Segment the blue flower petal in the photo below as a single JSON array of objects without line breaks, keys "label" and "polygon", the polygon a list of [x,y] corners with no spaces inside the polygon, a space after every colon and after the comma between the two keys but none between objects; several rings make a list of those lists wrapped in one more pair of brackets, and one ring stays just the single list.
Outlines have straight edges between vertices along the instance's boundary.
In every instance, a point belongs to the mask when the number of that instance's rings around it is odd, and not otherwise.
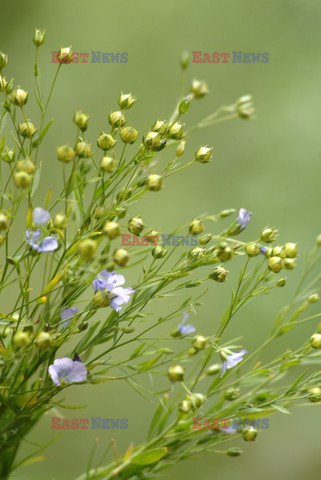
[{"label": "blue flower petal", "polygon": [[51,252],[57,250],[58,246],[58,241],[56,237],[52,236],[48,236],[43,239],[38,249],[39,252],[46,252],[44,253]]},{"label": "blue flower petal", "polygon": [[44,225],[48,223],[50,219],[50,213],[46,210],[41,207],[36,207],[33,211],[33,222],[37,225]]}]

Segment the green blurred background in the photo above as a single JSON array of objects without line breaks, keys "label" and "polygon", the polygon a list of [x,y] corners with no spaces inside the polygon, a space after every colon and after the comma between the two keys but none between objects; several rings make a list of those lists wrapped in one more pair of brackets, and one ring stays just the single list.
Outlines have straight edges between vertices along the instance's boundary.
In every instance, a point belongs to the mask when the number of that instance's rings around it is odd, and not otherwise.
[{"label": "green blurred background", "polygon": [[[41,80],[44,91],[48,91],[56,66],[50,62],[50,51],[71,44],[75,51],[129,52],[128,64],[71,64],[62,67],[48,117],[53,117],[55,122],[41,151],[45,175],[37,197],[40,203],[49,185],[57,191],[61,182],[61,171],[55,157],[55,146],[74,140],[75,131],[71,120],[75,109],[80,108],[92,116],[87,136],[94,144],[100,130],[107,130],[107,113],[117,107],[118,93],[132,91],[139,99],[128,113],[129,122],[144,133],[155,119],[169,117],[178,98],[180,76],[179,59],[182,50],[270,52],[269,64],[191,64],[188,73],[189,82],[194,78],[207,80],[212,94],[195,103],[186,115],[186,124],[193,125],[222,104],[230,104],[243,94],[250,93],[255,98],[256,121],[236,120],[196,131],[189,142],[184,160],[188,160],[200,144],[214,145],[214,161],[207,165],[197,165],[168,180],[163,191],[149,197],[139,211],[132,209],[133,214],[142,214],[146,223],[167,231],[203,212],[215,213],[223,209],[245,207],[253,211],[253,219],[244,236],[245,240],[255,238],[262,227],[268,224],[280,228],[280,241],[298,241],[302,253],[310,247],[321,230],[320,207],[321,148],[320,143],[320,35],[321,3],[317,1],[275,0],[268,2],[250,0],[161,2],[119,0],[115,2],[74,0],[53,2],[12,0],[1,2],[0,49],[9,53],[8,74],[25,89],[32,92],[34,47],[31,39],[35,26],[47,28],[46,44],[41,48]],[[278,478],[295,480],[320,477],[320,430],[321,426],[320,405],[303,411],[293,410],[292,416],[276,415],[270,420],[270,427],[255,444],[240,444],[246,453],[237,459],[207,455],[181,463],[163,476],[173,480],[192,479],[201,474],[204,480],[213,478],[242,480],[258,476],[262,479]],[[153,407],[126,385],[115,382],[96,386],[70,388],[64,400],[66,404],[88,404],[83,411],[62,411],[65,416],[129,418],[129,429],[121,431],[63,431],[56,442],[47,449],[47,461],[17,471],[12,478],[70,480],[84,471],[97,436],[100,440],[97,450],[101,453],[113,435],[122,453],[131,441],[143,441]],[[274,292],[273,297],[258,299],[238,315],[228,333],[228,337],[243,335],[243,345],[250,350],[259,344],[265,336],[279,307],[289,299],[299,272],[290,273],[287,287]],[[240,261],[231,263],[232,277],[225,286],[213,286],[205,298],[205,305],[192,320],[204,334],[212,334],[230,293]],[[48,442],[55,432],[50,429],[50,413],[33,431],[27,440],[41,444]],[[313,325],[307,325],[275,347],[278,352],[288,346],[295,347],[302,338],[313,333]],[[36,124],[36,104],[29,103],[27,113]],[[26,444],[24,450],[29,453],[31,447]]]}]

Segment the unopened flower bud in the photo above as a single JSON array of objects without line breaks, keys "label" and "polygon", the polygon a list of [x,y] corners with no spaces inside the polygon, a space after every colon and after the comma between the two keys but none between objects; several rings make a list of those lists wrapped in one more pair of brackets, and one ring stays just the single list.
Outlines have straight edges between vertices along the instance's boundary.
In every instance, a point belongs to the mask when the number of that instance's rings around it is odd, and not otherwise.
[{"label": "unopened flower bud", "polygon": [[252,242],[254,243],[248,243],[245,248],[245,250],[247,254],[249,257],[253,257],[257,256],[260,252],[260,247],[258,243]]},{"label": "unopened flower bud", "polygon": [[13,343],[14,347],[18,348],[22,348],[28,346],[30,342],[30,338],[27,332],[21,331],[17,331],[13,336]]},{"label": "unopened flower bud", "polygon": [[176,155],[177,157],[181,157],[184,154],[185,150],[186,141],[182,140],[178,145],[176,149]]},{"label": "unopened flower bud", "polygon": [[283,246],[275,246],[273,249],[272,247],[271,256],[277,256],[283,258],[285,258],[285,251]]},{"label": "unopened flower bud", "polygon": [[93,239],[87,238],[82,240],[79,244],[79,250],[81,258],[85,261],[89,261],[93,259],[95,257],[97,249],[97,244]]},{"label": "unopened flower bud", "polygon": [[97,138],[97,143],[98,147],[105,151],[106,151],[114,147],[117,141],[112,137],[112,135],[101,132],[101,133],[98,139]]},{"label": "unopened flower bud", "polygon": [[126,144],[132,144],[137,140],[139,133],[134,127],[129,126],[121,129],[120,134],[121,140]]},{"label": "unopened flower bud", "polygon": [[168,374],[170,381],[175,382],[180,382],[184,380],[184,375],[185,371],[184,367],[181,366],[177,364],[173,364],[175,365],[171,365],[168,370]]},{"label": "unopened flower bud", "polygon": [[0,247],[4,244],[5,240],[6,237],[4,235],[0,235]]},{"label": "unopened flower bud", "polygon": [[217,256],[220,261],[225,262],[231,260],[234,255],[234,249],[229,246],[227,246],[223,248],[218,249]]},{"label": "unopened flower bud", "polygon": [[58,62],[61,63],[67,64],[71,63],[72,59],[72,51],[71,47],[65,47],[67,48],[62,48],[58,51],[57,58]]},{"label": "unopened flower bud", "polygon": [[107,292],[99,290],[97,290],[94,295],[93,300],[93,302],[96,307],[103,308],[109,306],[110,302],[110,296]]},{"label": "unopened flower bud", "polygon": [[81,131],[83,132],[87,130],[90,117],[86,114],[79,110],[75,112],[73,120],[76,126],[78,126]]},{"label": "unopened flower bud", "polygon": [[279,273],[284,267],[284,261],[279,257],[270,257],[268,261],[268,266],[271,271],[275,273]]},{"label": "unopened flower bud", "polygon": [[13,179],[14,179],[14,183],[16,187],[22,189],[26,189],[31,185],[32,179],[33,178],[32,175],[22,171],[15,173]]},{"label": "unopened flower bud", "polygon": [[242,435],[243,439],[246,441],[255,441],[256,437],[257,437],[257,433],[258,433],[256,429],[255,430],[252,426],[248,428],[243,430]]},{"label": "unopened flower bud", "polygon": [[199,99],[204,97],[208,92],[208,87],[206,82],[204,81],[195,80],[192,82],[192,86],[191,89],[196,99]]},{"label": "unopened flower bud", "polygon": [[134,217],[128,221],[128,230],[134,235],[135,235],[139,236],[140,234],[144,228],[144,224],[142,219],[140,218],[142,217]]},{"label": "unopened flower bud", "polygon": [[278,280],[276,285],[278,286],[276,287],[281,287],[281,288],[285,286],[287,282],[287,277],[284,277]]},{"label": "unopened flower bud", "polygon": [[201,146],[203,147],[199,147],[197,151],[195,153],[195,160],[201,163],[207,163],[211,160],[213,147],[209,148],[210,147]]},{"label": "unopened flower bud", "polygon": [[238,447],[230,447],[226,452],[227,455],[232,457],[236,457],[242,455],[243,453],[242,449]]},{"label": "unopened flower bud", "polygon": [[201,407],[205,402],[206,400],[206,398],[203,394],[199,393],[193,393],[189,398],[191,402],[193,410],[194,409]]},{"label": "unopened flower bud", "polygon": [[309,401],[314,403],[316,402],[320,402],[321,400],[321,388],[319,387],[313,387],[308,390],[308,399],[311,400]]},{"label": "unopened flower bud", "polygon": [[319,235],[318,236],[316,240],[318,246],[321,246],[321,234]]},{"label": "unopened flower bud", "polygon": [[32,174],[35,172],[35,165],[30,159],[26,158],[27,159],[19,160],[17,163],[17,170],[19,171],[23,171],[27,173]]},{"label": "unopened flower bud", "polygon": [[308,302],[311,304],[316,303],[320,298],[320,297],[318,293],[313,293],[315,294],[311,294],[308,298]]},{"label": "unopened flower bud", "polygon": [[28,93],[24,90],[20,88],[18,88],[12,92],[11,97],[12,102],[16,105],[21,107],[25,105],[27,103],[28,97]]},{"label": "unopened flower bud", "polygon": [[125,117],[121,111],[114,111],[109,114],[108,118],[110,125],[114,128],[122,127],[125,123],[126,122]]},{"label": "unopened flower bud", "polygon": [[14,149],[9,149],[6,147],[3,151],[1,156],[3,160],[7,163],[12,163],[15,159],[15,153]]},{"label": "unopened flower bud", "polygon": [[37,336],[35,340],[35,342],[38,347],[39,348],[45,350],[49,348],[52,344],[53,339],[52,338],[51,334],[47,332],[40,332]]},{"label": "unopened flower bud", "polygon": [[0,212],[0,231],[7,230],[9,225],[8,217],[3,213]]},{"label": "unopened flower bud", "polygon": [[179,109],[178,109],[180,114],[182,115],[183,114],[189,109],[191,102],[192,97],[190,95],[186,95],[188,96],[183,97],[180,102],[179,105]]},{"label": "unopened flower bud", "polygon": [[255,110],[253,106],[253,100],[251,95],[245,95],[241,97],[237,101],[236,105],[236,109],[238,114],[240,118],[247,119],[251,118],[254,114]]},{"label": "unopened flower bud", "polygon": [[294,258],[297,257],[298,252],[297,245],[298,244],[292,243],[286,243],[284,247],[284,250],[286,257],[290,258]]},{"label": "unopened flower bud", "polygon": [[74,149],[67,145],[63,145],[63,146],[58,147],[56,152],[58,160],[63,162],[66,163],[73,161],[75,158],[75,153]]},{"label": "unopened flower bud", "polygon": [[61,213],[60,213],[56,215],[55,216],[53,219],[53,224],[56,228],[61,229],[65,228],[67,223],[67,220],[65,215]]},{"label": "unopened flower bud", "polygon": [[6,91],[5,90],[7,85],[7,81],[6,81],[5,77],[4,77],[0,75],[0,92]]},{"label": "unopened flower bud", "polygon": [[24,122],[20,124],[19,123],[18,130],[19,133],[22,137],[30,139],[36,134],[37,129],[34,125],[34,124],[28,121],[29,122]]},{"label": "unopened flower bud", "polygon": [[290,258],[284,258],[283,263],[284,261],[284,268],[290,270],[294,269],[296,266],[296,259]]},{"label": "unopened flower bud", "polygon": [[148,176],[146,183],[147,189],[151,191],[159,191],[162,187],[163,184],[161,176],[156,174],[152,174]]},{"label": "unopened flower bud", "polygon": [[108,237],[110,239],[114,239],[120,235],[120,228],[118,223],[113,221],[107,221],[104,226],[103,231]]},{"label": "unopened flower bud", "polygon": [[202,224],[201,220],[197,219],[195,219],[190,223],[189,228],[189,233],[192,235],[198,235],[203,232],[204,228],[203,224]]},{"label": "unopened flower bud", "polygon": [[195,247],[189,252],[188,257],[191,260],[198,260],[202,258],[206,255],[206,250],[202,247]]},{"label": "unopened flower bud", "polygon": [[115,170],[117,166],[117,161],[111,157],[105,156],[101,159],[100,167],[104,172],[109,173],[113,173]]},{"label": "unopened flower bud", "polygon": [[218,374],[220,371],[221,373],[221,368],[222,368],[220,364],[214,364],[210,366],[209,366],[206,371],[206,375],[210,376]]},{"label": "unopened flower bud", "polygon": [[310,345],[315,349],[321,349],[321,334],[316,334],[318,333],[314,334],[313,334],[310,339]]},{"label": "unopened flower bud", "polygon": [[199,351],[200,350],[204,350],[207,344],[207,338],[201,335],[196,335],[198,336],[195,336],[192,342],[192,347]]},{"label": "unopened flower bud", "polygon": [[149,131],[143,138],[143,142],[146,148],[151,149],[156,148],[160,145],[161,141],[161,136],[158,132],[154,131]]},{"label": "unopened flower bud", "polygon": [[36,27],[33,38],[33,43],[38,47],[44,44],[45,40],[45,37],[46,33],[44,29],[37,29]]},{"label": "unopened flower bud", "polygon": [[260,237],[260,238],[263,242],[267,243],[271,243],[275,241],[277,237],[278,230],[277,230],[273,228],[266,228],[261,232]]},{"label": "unopened flower bud", "polygon": [[169,132],[169,137],[172,139],[178,140],[182,139],[185,135],[184,130],[184,125],[179,123],[180,122],[176,122],[170,127]]},{"label": "unopened flower bud", "polygon": [[189,64],[189,58],[190,56],[188,51],[183,51],[180,58],[180,63],[182,70],[186,70]]},{"label": "unopened flower bud", "polygon": [[152,251],[152,255],[155,259],[159,259],[164,257],[167,253],[167,249],[160,245],[157,245],[153,247]]},{"label": "unopened flower bud", "polygon": [[76,153],[79,157],[84,158],[88,158],[91,156],[92,152],[90,144],[86,142],[81,140],[76,145]]},{"label": "unopened flower bud", "polygon": [[122,92],[119,98],[118,103],[121,109],[129,109],[135,103],[136,99],[131,93],[127,94],[124,94]]},{"label": "unopened flower bud", "polygon": [[226,400],[232,401],[239,397],[241,392],[239,388],[231,387],[225,391],[225,395],[224,395]]},{"label": "unopened flower bud", "polygon": [[189,413],[191,411],[192,407],[191,401],[187,399],[184,399],[181,403],[180,401],[179,408],[180,412],[185,413]]},{"label": "unopened flower bud", "polygon": [[228,272],[223,266],[216,266],[213,271],[209,274],[209,278],[220,283],[225,282],[227,278]]},{"label": "unopened flower bud", "polygon": [[210,242],[212,238],[212,234],[208,233],[209,234],[205,234],[201,236],[200,236],[198,240],[200,245],[206,245]]},{"label": "unopened flower bud", "polygon": [[0,71],[6,66],[8,62],[8,58],[7,54],[6,54],[2,52],[0,52]]},{"label": "unopened flower bud", "polygon": [[166,121],[162,120],[156,120],[152,126],[151,127],[151,131],[161,133],[161,134],[165,133],[168,129],[168,125]]},{"label": "unopened flower bud", "polygon": [[[9,81],[8,81],[5,87],[5,91],[7,95],[11,94],[12,90],[13,91],[14,84],[14,80],[13,78]],[[6,107],[5,103],[4,106],[8,111],[8,109]],[[9,105],[10,107],[10,104]]]},{"label": "unopened flower bud", "polygon": [[120,266],[124,266],[128,263],[129,257],[129,256],[128,252],[124,249],[118,249],[114,251],[113,255],[113,259],[116,264]]}]

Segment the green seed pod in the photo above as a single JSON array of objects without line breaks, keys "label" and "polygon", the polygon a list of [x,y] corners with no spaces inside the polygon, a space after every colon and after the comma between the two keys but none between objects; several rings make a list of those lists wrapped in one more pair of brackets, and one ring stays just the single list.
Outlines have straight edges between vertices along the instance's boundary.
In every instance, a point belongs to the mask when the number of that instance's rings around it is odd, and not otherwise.
[{"label": "green seed pod", "polygon": [[91,156],[92,152],[90,144],[84,141],[79,141],[76,145],[76,154],[81,158],[88,158]]},{"label": "green seed pod", "polygon": [[18,132],[22,137],[30,139],[34,136],[38,129],[36,128],[34,124],[28,121],[29,122],[24,122],[18,125]]},{"label": "green seed pod", "polygon": [[125,124],[126,120],[125,117],[121,111],[113,111],[115,112],[111,112],[108,117],[108,120],[110,124],[113,128],[117,128],[121,127]]},{"label": "green seed pod", "polygon": [[205,337],[201,335],[196,335],[198,336],[195,336],[192,342],[192,347],[193,347],[197,350],[203,350],[206,348],[208,339]]},{"label": "green seed pod", "polygon": [[134,217],[128,221],[128,230],[134,235],[135,235],[139,236],[140,234],[144,228],[144,224],[142,219],[140,218],[142,217]]},{"label": "green seed pod", "polygon": [[238,447],[230,447],[226,452],[227,455],[232,457],[236,457],[242,455],[243,453],[242,449]]},{"label": "green seed pod", "polygon": [[201,220],[195,219],[190,223],[189,228],[189,233],[192,235],[198,235],[203,232],[204,228],[203,224],[202,224]]},{"label": "green seed pod", "polygon": [[219,364],[214,364],[210,366],[209,366],[206,371],[206,375],[210,376],[218,374],[221,370],[221,365]]},{"label": "green seed pod", "polygon": [[22,348],[28,346],[30,342],[30,338],[27,332],[21,331],[17,331],[13,336],[13,346],[17,348]]},{"label": "green seed pod", "polygon": [[315,294],[311,294],[308,298],[308,302],[311,304],[316,303],[320,298],[320,297],[318,293],[313,293]]},{"label": "green seed pod", "polygon": [[313,334],[310,339],[310,344],[312,348],[317,349],[321,349],[321,334],[316,334],[318,333],[314,334]]},{"label": "green seed pod", "polygon": [[113,221],[107,221],[104,226],[103,231],[104,234],[108,236],[109,239],[114,239],[120,235],[120,228],[118,223]]},{"label": "green seed pod", "polygon": [[0,231],[7,230],[9,225],[8,217],[3,213],[0,212]]},{"label": "green seed pod", "polygon": [[83,132],[87,130],[90,117],[82,111],[79,110],[75,112],[73,120],[76,126],[78,126],[81,131]]},{"label": "green seed pod", "polygon": [[33,177],[29,174],[21,171],[22,172],[16,172],[13,177],[14,183],[16,187],[22,189],[22,190],[27,189],[31,185]]},{"label": "green seed pod", "polygon": [[211,160],[213,147],[210,148],[205,146],[202,146],[198,148],[198,149],[195,153],[195,160],[201,163],[207,163]]},{"label": "green seed pod", "polygon": [[28,159],[19,160],[17,163],[17,170],[19,171],[23,171],[27,173],[32,174],[35,172],[35,165],[31,160],[27,158]]},{"label": "green seed pod", "polygon": [[121,140],[126,144],[133,144],[137,139],[139,135],[139,132],[133,127],[129,126],[121,129],[120,134]]},{"label": "green seed pod", "polygon": [[167,249],[159,245],[157,245],[153,247],[152,252],[152,256],[156,259],[160,259],[164,257],[167,253]]},{"label": "green seed pod", "polygon": [[110,297],[108,293],[104,291],[98,290],[97,290],[94,295],[93,300],[94,305],[97,307],[102,308],[106,307],[110,305]]},{"label": "green seed pod", "polygon": [[85,331],[88,327],[88,322],[85,321],[81,323],[78,328],[78,331],[81,332]]},{"label": "green seed pod", "polygon": [[277,229],[271,228],[266,228],[261,232],[260,237],[261,241],[265,242],[266,243],[271,243],[275,241],[277,237],[278,231]]},{"label": "green seed pod", "polygon": [[33,40],[34,45],[38,47],[44,44],[45,40],[46,31],[43,29],[38,29],[36,28],[34,33]]},{"label": "green seed pod", "polygon": [[181,366],[177,364],[174,364],[170,366],[168,370],[168,375],[171,382],[180,382],[184,380],[184,375],[185,371],[184,367]]},{"label": "green seed pod", "polygon": [[154,174],[150,174],[152,175],[149,175],[146,182],[146,186],[149,191],[159,191],[162,187],[163,183],[162,178],[160,175]]},{"label": "green seed pod", "polygon": [[127,94],[124,94],[122,92],[119,98],[118,103],[121,109],[129,109],[135,103],[136,99],[131,93]]},{"label": "green seed pod", "polygon": [[222,283],[226,281],[229,271],[227,270],[222,266],[216,266],[213,271],[209,274],[209,278],[220,283]]},{"label": "green seed pod", "polygon": [[112,135],[101,132],[101,133],[98,139],[97,138],[97,143],[98,147],[105,151],[109,150],[113,148],[117,142],[112,136]]},{"label": "green seed pod", "polygon": [[113,261],[119,266],[124,266],[128,263],[129,259],[129,256],[128,252],[124,249],[118,249],[114,251],[113,256]]},{"label": "green seed pod", "polygon": [[37,336],[35,340],[36,345],[41,349],[46,350],[51,347],[53,340],[51,335],[47,332],[40,332]]},{"label": "green seed pod", "polygon": [[224,395],[226,400],[232,401],[236,399],[240,396],[241,393],[239,388],[230,387],[225,391],[225,395]]},{"label": "green seed pod", "polygon": [[178,140],[182,139],[185,135],[184,130],[184,125],[179,123],[180,122],[176,122],[170,127],[169,132],[169,137],[172,139]]},{"label": "green seed pod", "polygon": [[109,173],[113,173],[116,169],[117,165],[117,161],[111,157],[105,156],[101,159],[100,167],[104,172]]},{"label": "green seed pod", "polygon": [[279,273],[284,267],[284,261],[279,257],[270,257],[268,261],[268,266],[271,271],[275,273]]},{"label": "green seed pod", "polygon": [[258,243],[252,242],[253,243],[248,243],[245,248],[245,250],[247,254],[249,257],[253,257],[257,256],[260,252],[260,246]]},{"label": "green seed pod", "polygon": [[13,90],[11,94],[11,100],[14,104],[15,105],[20,107],[24,106],[27,102],[28,98],[28,93],[24,90],[20,88],[16,88],[18,89]]},{"label": "green seed pod", "polygon": [[284,277],[280,279],[277,282],[277,287],[281,287],[281,288],[285,286],[287,282],[287,277]]},{"label": "green seed pod", "polygon": [[72,162],[75,158],[75,153],[74,149],[67,145],[63,145],[63,146],[58,147],[56,152],[58,160],[62,162],[67,163]]},{"label": "green seed pod", "polygon": [[243,439],[246,441],[255,441],[256,437],[257,437],[257,433],[258,433],[256,429],[255,430],[252,426],[248,428],[243,430],[242,435]]},{"label": "green seed pod", "polygon": [[197,100],[198,99],[203,98],[208,92],[208,87],[206,82],[205,81],[193,80],[191,90]]},{"label": "green seed pod", "polygon": [[81,258],[85,261],[89,261],[93,259],[94,259],[97,249],[97,243],[93,240],[89,238],[86,238],[79,243],[79,251]]}]

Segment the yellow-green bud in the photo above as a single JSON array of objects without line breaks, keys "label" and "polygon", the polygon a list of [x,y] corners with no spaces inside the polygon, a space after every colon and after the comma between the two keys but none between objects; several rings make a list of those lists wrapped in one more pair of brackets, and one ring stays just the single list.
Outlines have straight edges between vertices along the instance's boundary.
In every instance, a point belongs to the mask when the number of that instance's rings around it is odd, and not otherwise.
[{"label": "yellow-green bud", "polygon": [[177,157],[181,157],[184,154],[185,150],[186,141],[182,140],[178,145],[176,149],[176,155]]},{"label": "yellow-green bud", "polygon": [[67,145],[64,145],[57,148],[56,152],[58,160],[63,162],[65,163],[72,162],[75,158],[75,153],[74,149]]},{"label": "yellow-green bud", "polygon": [[284,247],[284,250],[286,257],[290,258],[294,258],[297,257],[298,252],[297,245],[298,244],[292,243],[286,243]]},{"label": "yellow-green bud", "polygon": [[91,156],[92,152],[90,144],[84,141],[79,141],[76,145],[76,153],[79,157],[84,158],[88,158]]},{"label": "yellow-green bud", "polygon": [[44,44],[45,40],[46,31],[43,29],[37,29],[36,27],[33,38],[33,43],[38,47]]},{"label": "yellow-green bud", "polygon": [[2,159],[7,163],[12,163],[15,159],[15,153],[14,149],[10,149],[6,147],[3,151],[1,157],[2,155]]},{"label": "yellow-green bud", "polygon": [[271,243],[275,241],[277,237],[278,230],[277,230],[273,228],[266,228],[261,232],[260,237],[260,238],[263,242],[267,243]]},{"label": "yellow-green bud", "polygon": [[110,302],[110,296],[107,292],[99,290],[97,290],[94,295],[93,300],[93,302],[96,307],[103,308],[109,306]]},{"label": "yellow-green bud", "polygon": [[189,413],[191,411],[192,407],[191,401],[187,399],[184,399],[181,403],[180,401],[179,408],[180,412],[185,413]]},{"label": "yellow-green bud", "polygon": [[40,332],[37,336],[35,340],[36,345],[41,349],[43,349],[45,350],[51,347],[53,339],[49,332]]},{"label": "yellow-green bud", "polygon": [[256,429],[255,430],[252,426],[248,428],[243,430],[242,435],[243,439],[246,441],[255,441],[256,437],[257,437],[257,433],[258,433]]},{"label": "yellow-green bud", "polygon": [[17,170],[19,171],[23,171],[27,173],[32,174],[35,172],[35,164],[29,159],[22,159],[24,160],[19,160],[17,163]]},{"label": "yellow-green bud", "polygon": [[4,235],[0,235],[0,247],[4,244],[5,240],[5,236]]},{"label": "yellow-green bud", "polygon": [[11,99],[14,104],[21,107],[25,105],[27,103],[28,97],[28,93],[24,90],[20,88],[18,88],[14,90],[11,95]]},{"label": "yellow-green bud", "polygon": [[316,240],[318,246],[321,246],[321,234],[319,235],[318,236]]},{"label": "yellow-green bud", "polygon": [[6,91],[5,90],[7,85],[7,81],[6,81],[5,77],[4,77],[0,75],[0,92]]},{"label": "yellow-green bud", "polygon": [[81,258],[85,261],[89,261],[93,259],[95,257],[97,249],[97,244],[93,239],[87,238],[82,240],[79,244],[79,250]]},{"label": "yellow-green bud", "polygon": [[122,92],[119,98],[118,103],[121,109],[129,109],[135,103],[136,99],[131,93],[127,94],[124,94]]},{"label": "yellow-green bud", "polygon": [[275,273],[279,273],[284,267],[284,261],[279,257],[270,257],[268,260],[268,266],[271,271]]},{"label": "yellow-green bud", "polygon": [[72,55],[73,55],[71,47],[64,47],[66,48],[62,48],[58,51],[57,58],[58,62],[61,63],[67,64],[71,63],[72,59]]},{"label": "yellow-green bud", "polygon": [[188,256],[190,260],[197,260],[203,258],[206,254],[206,250],[202,247],[195,247],[189,252]]},{"label": "yellow-green bud", "polygon": [[271,256],[277,256],[283,258],[285,258],[285,251],[283,246],[275,246],[273,249],[272,247]]},{"label": "yellow-green bud", "polygon": [[253,257],[257,256],[260,252],[260,246],[258,243],[252,242],[254,243],[248,243],[245,248],[245,250],[247,254],[249,257]]},{"label": "yellow-green bud", "polygon": [[167,249],[160,245],[157,245],[153,247],[152,251],[152,255],[155,259],[159,259],[164,257],[167,253]]},{"label": "yellow-green bud", "polygon": [[162,187],[163,184],[161,176],[156,174],[152,174],[148,176],[146,183],[147,189],[151,191],[159,191]]},{"label": "yellow-green bud", "polygon": [[229,246],[227,246],[219,250],[217,256],[220,261],[225,262],[229,260],[231,260],[234,255],[234,250]]},{"label": "yellow-green bud", "polygon": [[132,234],[137,235],[139,236],[142,231],[144,228],[144,224],[142,219],[140,218],[142,217],[134,217],[128,221],[128,229]]},{"label": "yellow-green bud", "polygon": [[24,122],[20,124],[19,123],[18,130],[19,134],[25,138],[31,139],[35,134],[37,130],[37,129],[34,125],[34,124],[28,121],[29,122]]},{"label": "yellow-green bud", "polygon": [[201,220],[195,219],[190,223],[189,228],[189,233],[192,235],[198,235],[203,232],[204,228],[203,224],[202,224]]},{"label": "yellow-green bud", "polygon": [[111,112],[108,117],[109,122],[113,128],[115,128],[122,127],[125,123],[126,122],[125,117],[121,111],[113,111],[115,112]]},{"label": "yellow-green bud", "polygon": [[255,110],[253,106],[253,100],[251,95],[245,95],[241,97],[237,101],[236,105],[236,109],[238,114],[240,118],[247,119],[251,118],[254,114]]},{"label": "yellow-green bud", "polygon": [[6,54],[2,52],[0,52],[0,71],[6,66],[8,62],[8,58],[7,54]]},{"label": "yellow-green bud", "polygon": [[308,298],[308,302],[311,304],[316,303],[320,298],[320,297],[318,293],[313,293],[315,294],[311,294]]},{"label": "yellow-green bud", "polygon": [[184,129],[184,125],[179,123],[180,122],[176,122],[170,127],[169,132],[169,137],[176,140],[179,140],[185,136]]},{"label": "yellow-green bud", "polygon": [[225,282],[227,278],[228,272],[225,268],[221,266],[216,266],[213,271],[209,274],[209,278],[220,283]]},{"label": "yellow-green bud", "polygon": [[30,338],[27,332],[21,331],[17,331],[13,336],[13,343],[14,347],[18,348],[22,348],[28,346],[30,342]]},{"label": "yellow-green bud", "polygon": [[225,399],[231,401],[232,401],[239,397],[241,392],[239,388],[231,387],[225,391]]},{"label": "yellow-green bud", "polygon": [[134,127],[129,126],[121,129],[120,134],[121,140],[126,144],[132,144],[137,140],[139,133]]},{"label": "yellow-green bud", "polygon": [[310,345],[315,349],[321,349],[321,334],[313,334],[310,339]]},{"label": "yellow-green bud", "polygon": [[76,126],[80,127],[79,128],[82,132],[86,131],[88,127],[88,123],[90,118],[89,115],[88,115],[83,112],[79,110],[75,112],[73,120]]},{"label": "yellow-green bud", "polygon": [[104,226],[103,231],[108,237],[110,239],[114,239],[120,235],[120,228],[118,223],[113,221],[107,221]]},{"label": "yellow-green bud", "polygon": [[208,341],[207,338],[201,335],[196,335],[198,336],[195,336],[192,342],[192,347],[194,347],[197,351],[202,350],[206,348],[207,342]]},{"label": "yellow-green bud", "polygon": [[203,394],[199,393],[194,393],[188,397],[191,402],[193,410],[194,409],[201,407],[205,402],[206,401],[206,397]]},{"label": "yellow-green bud", "polygon": [[295,268],[296,266],[296,259],[290,258],[284,258],[284,261],[283,259],[285,269],[291,270]]},{"label": "yellow-green bud", "polygon": [[222,368],[220,364],[214,364],[210,366],[209,366],[206,371],[206,374],[209,376],[218,374],[221,370],[221,368]]},{"label": "yellow-green bud", "polygon": [[184,114],[189,108],[191,103],[192,97],[191,95],[186,95],[188,96],[183,97],[180,102],[179,104],[179,108],[178,108],[180,115]]},{"label": "yellow-green bud", "polygon": [[208,92],[208,87],[206,82],[205,81],[193,80],[191,90],[197,100],[198,99],[203,98]]},{"label": "yellow-green bud", "polygon": [[8,81],[5,87],[5,92],[9,95],[13,90],[14,84],[14,80],[12,77],[12,79]]},{"label": "yellow-green bud", "polygon": [[117,166],[117,161],[111,157],[105,156],[101,159],[100,167],[104,172],[109,173],[113,173],[115,170]]},{"label": "yellow-green bud", "polygon": [[26,189],[31,185],[32,179],[33,178],[32,175],[22,171],[15,173],[13,179],[14,179],[14,183],[16,187],[22,189]]},{"label": "yellow-green bud", "polygon": [[9,225],[8,217],[3,213],[0,213],[0,231],[7,230]]},{"label": "yellow-green bud", "polygon": [[203,147],[199,147],[197,151],[195,153],[195,160],[201,163],[207,163],[211,160],[213,147],[209,148],[210,147],[201,146]]},{"label": "yellow-green bud", "polygon": [[151,149],[152,149],[159,146],[161,141],[161,136],[158,132],[154,131],[149,131],[143,138],[143,142],[146,148]]},{"label": "yellow-green bud", "polygon": [[243,453],[242,449],[238,447],[232,447],[228,449],[227,448],[226,453],[227,455],[232,457],[236,457],[242,455]]},{"label": "yellow-green bud", "polygon": [[281,288],[285,286],[287,282],[287,277],[284,277],[278,280],[276,285],[278,286],[276,287],[281,287]]},{"label": "yellow-green bud", "polygon": [[112,135],[101,132],[101,134],[97,140],[97,143],[98,147],[105,151],[106,151],[114,147],[117,141],[112,137]]},{"label": "yellow-green bud", "polygon": [[168,370],[168,374],[170,381],[175,382],[180,382],[184,380],[184,375],[185,371],[184,367],[181,366],[177,364],[173,364],[175,365],[171,365]]},{"label": "yellow-green bud", "polygon": [[308,397],[311,403],[312,401],[313,403],[321,401],[321,388],[319,387],[313,387],[308,390]]},{"label": "yellow-green bud", "polygon": [[200,237],[199,238],[199,244],[202,245],[206,245],[210,242],[212,238],[212,234],[208,233],[209,234],[205,234]]},{"label": "yellow-green bud", "polygon": [[127,251],[124,249],[118,249],[114,251],[113,255],[113,259],[116,264],[120,266],[124,266],[128,263],[129,259],[129,255]]},{"label": "yellow-green bud", "polygon": [[151,131],[157,132],[160,133],[165,133],[168,129],[168,125],[166,121],[162,120],[156,120],[152,126],[151,127]]},{"label": "yellow-green bud", "polygon": [[189,52],[185,50],[185,51],[182,52],[180,59],[180,63],[182,70],[186,70],[189,64],[190,57]]},{"label": "yellow-green bud", "polygon": [[61,229],[65,228],[67,223],[67,220],[65,215],[61,213],[60,213],[56,215],[55,216],[53,219],[53,224],[56,228]]}]

